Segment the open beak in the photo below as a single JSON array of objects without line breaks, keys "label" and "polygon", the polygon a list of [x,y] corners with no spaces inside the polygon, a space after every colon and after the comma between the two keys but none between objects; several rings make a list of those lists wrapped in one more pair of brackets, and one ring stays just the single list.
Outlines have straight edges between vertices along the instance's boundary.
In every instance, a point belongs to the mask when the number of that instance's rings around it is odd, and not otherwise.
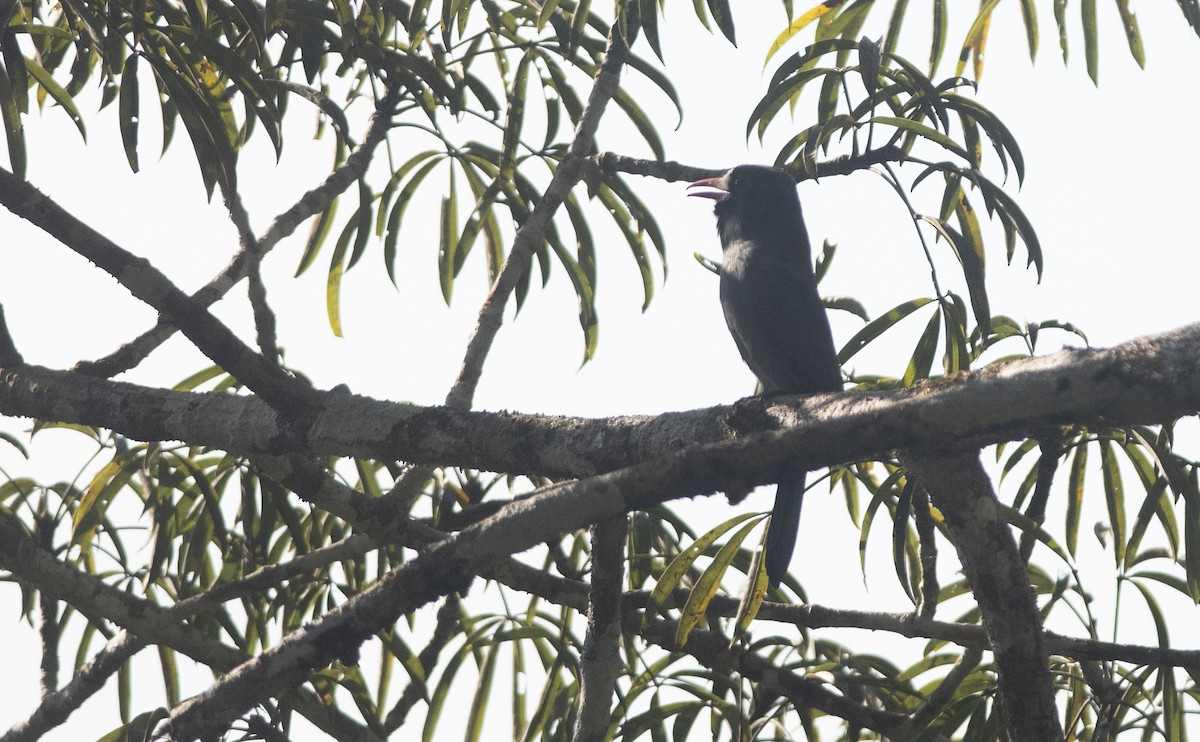
[{"label": "open beak", "polygon": [[712,199],[718,201],[724,200],[729,194],[726,179],[723,175],[722,177],[709,178],[696,181],[688,185],[688,189],[699,188],[716,189],[696,192],[690,192],[686,195]]}]

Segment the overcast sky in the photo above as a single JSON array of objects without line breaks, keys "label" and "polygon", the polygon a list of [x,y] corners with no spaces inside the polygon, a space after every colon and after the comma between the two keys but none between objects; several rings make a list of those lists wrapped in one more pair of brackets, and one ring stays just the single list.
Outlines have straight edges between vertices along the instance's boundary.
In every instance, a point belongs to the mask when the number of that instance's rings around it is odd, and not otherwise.
[{"label": "overcast sky", "polygon": [[[1146,4],[1139,14],[1147,52],[1146,70],[1139,70],[1128,53],[1114,8],[1103,3],[1100,88],[1086,78],[1077,19],[1072,18],[1072,61],[1064,68],[1048,4],[1043,3],[1041,46],[1036,64],[1030,64],[1016,4],[1006,3],[996,15],[978,99],[1009,125],[1026,156],[1028,179],[1016,196],[1037,229],[1046,255],[1045,279],[1037,286],[1020,246],[1014,266],[1005,266],[999,231],[988,231],[992,311],[1026,320],[1066,319],[1081,326],[1095,345],[1107,345],[1195,321],[1200,246],[1194,222],[1197,209],[1196,84],[1200,45],[1173,3]],[[478,408],[593,415],[660,412],[729,402],[754,390],[728,335],[716,299],[716,278],[692,259],[692,252],[720,258],[709,201],[684,198],[685,186],[632,178],[668,235],[670,276],[643,315],[639,279],[627,250],[615,235],[600,248],[599,306],[602,332],[596,360],[579,369],[582,350],[572,292],[561,270],[501,332],[476,399]],[[307,276],[291,281],[304,234],[278,247],[268,261],[287,360],[325,387],[344,382],[357,392],[384,398],[439,404],[453,379],[485,288],[482,261],[472,258],[447,309],[438,292],[433,230],[405,229],[398,291],[390,287],[375,249],[345,278],[344,339],[332,338],[324,312],[324,254]],[[207,206],[183,130],[165,159],[157,162],[150,124],[139,176],[130,174],[121,151],[113,107],[88,118],[88,147],[56,109],[26,119],[33,184],[128,249],[148,257],[185,288],[195,289],[220,269],[237,246],[220,205]],[[58,368],[105,354],[150,324],[152,315],[86,262],[6,213],[0,215],[0,243],[9,267],[0,273],[0,298],[19,349],[28,361]],[[667,21],[686,30],[665,38],[667,65],[688,113],[674,134],[668,106],[657,106],[669,158],[705,168],[768,161],[789,133],[782,120],[772,128],[766,150],[744,139],[745,117],[763,90],[763,50],[784,24],[781,12],[755,21],[739,16],[740,49],[698,34],[685,4],[669,3]],[[856,296],[875,317],[903,299],[932,294],[924,256],[900,203],[879,177],[864,173],[799,186],[813,243],[832,240],[841,247],[822,293]],[[873,543],[881,552],[868,571],[870,590],[860,590],[856,533],[836,497],[810,497],[793,568],[816,603],[894,611],[908,607],[895,585],[884,532]],[[322,175],[330,160],[329,141],[309,142],[307,122],[287,142],[284,164],[275,166],[261,139],[247,154],[240,180],[257,232]],[[8,670],[0,680],[0,729],[21,718],[36,704],[36,635],[27,627],[4,643]],[[0,467],[49,482],[71,476],[84,460],[55,454],[71,435],[51,432],[37,438],[36,460],[26,463],[0,443]],[[176,339],[130,377],[144,383],[171,384],[203,365],[198,355]],[[907,360],[880,352],[854,361],[859,371],[901,375]],[[619,125],[600,130],[599,147],[617,152],[646,154]],[[730,514],[723,499],[713,497],[693,507],[698,528]],[[243,331],[247,326],[244,292],[236,291],[218,313]],[[47,739],[66,740],[100,732],[84,715]],[[1096,559],[1099,589],[1112,560],[1088,538],[1080,562]],[[0,585],[0,609],[13,626],[18,609],[16,588]],[[907,349],[927,319],[926,313],[899,332],[890,349]],[[899,50],[921,65],[927,52],[919,31]],[[852,318],[836,316],[835,335],[843,343],[862,325]],[[86,706],[111,719],[115,692],[104,692]],[[761,492],[741,507],[768,509],[771,493]],[[157,673],[146,678],[153,705],[162,699]],[[0,429],[24,432],[29,422],[5,420]],[[824,569],[805,571],[802,564],[819,556]],[[952,268],[949,250],[939,243],[941,265]],[[1070,337],[1046,337],[1046,353]]]}]

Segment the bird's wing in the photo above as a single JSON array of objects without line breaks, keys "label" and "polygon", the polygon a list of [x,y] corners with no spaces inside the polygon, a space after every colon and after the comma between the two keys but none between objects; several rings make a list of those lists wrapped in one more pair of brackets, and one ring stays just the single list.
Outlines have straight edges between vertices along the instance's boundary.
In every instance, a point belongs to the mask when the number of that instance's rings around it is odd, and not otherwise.
[{"label": "bird's wing", "polygon": [[765,392],[804,393],[841,390],[842,381],[827,317],[810,270],[774,253],[759,249],[739,249],[735,247],[724,252],[721,287],[722,302],[727,323],[742,356],[762,383]]}]

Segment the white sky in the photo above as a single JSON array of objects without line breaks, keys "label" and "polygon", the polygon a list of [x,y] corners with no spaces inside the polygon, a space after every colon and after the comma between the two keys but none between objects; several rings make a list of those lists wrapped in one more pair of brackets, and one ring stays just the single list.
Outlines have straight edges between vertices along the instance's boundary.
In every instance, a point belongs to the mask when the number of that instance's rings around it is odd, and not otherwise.
[{"label": "white sky", "polygon": [[[1023,320],[1070,319],[1100,346],[1194,322],[1200,241],[1194,222],[1198,192],[1192,179],[1200,160],[1194,134],[1198,103],[1194,79],[1200,44],[1173,3],[1146,4],[1138,13],[1148,53],[1145,72],[1128,55],[1114,7],[1101,3],[1101,86],[1095,89],[1087,78],[1077,17],[1071,19],[1072,62],[1064,69],[1048,4],[1042,4],[1041,46],[1036,66],[1028,61],[1016,5],[1008,3],[995,16],[979,100],[1007,123],[1025,153],[1028,175],[1018,200],[1038,230],[1046,257],[1046,279],[1037,286],[1019,245],[1014,267],[1004,266],[1001,235],[989,231],[989,290],[993,311]],[[720,257],[708,201],[684,198],[684,185],[629,178],[655,210],[668,239],[670,277],[642,315],[639,279],[622,240],[606,229],[599,249],[601,336],[597,359],[580,370],[581,348],[573,296],[561,270],[502,331],[477,396],[477,408],[588,415],[657,412],[726,403],[753,391],[753,379],[738,357],[716,302],[716,279],[691,258],[693,252]],[[304,231],[275,250],[268,262],[288,361],[326,387],[345,381],[359,394],[431,404],[440,402],[455,374],[485,286],[481,256],[473,256],[447,309],[437,288],[434,224],[427,235],[407,227],[401,240],[400,291],[390,288],[376,248],[344,279],[343,340],[331,337],[324,312],[324,273],[329,248],[300,280],[288,280],[302,248]],[[59,110],[27,118],[31,182],[125,247],[149,258],[185,288],[196,289],[224,264],[237,246],[221,206],[206,207],[182,126],[166,159],[156,163],[152,116],[144,126],[143,173],[131,176],[121,151],[113,107],[88,118],[90,146],[84,146]],[[28,362],[60,367],[102,355],[149,325],[152,316],[112,280],[10,215],[0,213],[0,247],[9,267],[0,272],[0,297],[17,344]],[[685,120],[672,134],[668,107],[660,111],[668,158],[699,166],[722,167],[746,161],[768,162],[787,133],[784,121],[774,125],[765,151],[744,142],[745,117],[765,85],[761,69],[764,49],[784,23],[777,11],[756,22],[739,15],[740,51],[718,39],[699,36],[685,4],[668,4],[668,20],[690,30],[665,39],[668,69],[684,101]],[[813,244],[829,238],[841,247],[822,292],[857,296],[875,317],[903,299],[932,293],[920,246],[899,202],[879,178],[865,173],[799,187]],[[858,569],[857,536],[838,497],[810,496],[793,569],[818,604],[904,611],[892,574],[886,533],[875,533],[866,591]],[[257,232],[319,177],[330,161],[328,140],[314,143],[295,131],[277,168],[263,137],[247,156],[240,182]],[[0,680],[0,729],[25,716],[36,702],[36,634],[24,625],[0,649],[9,671]],[[0,467],[55,482],[83,461],[60,454],[68,433],[39,435],[36,461],[26,463],[0,443]],[[147,383],[172,384],[201,365],[197,355],[176,339],[130,378]],[[115,725],[115,692],[103,692],[47,740],[93,737]],[[1079,560],[1097,569],[1089,585],[1103,602],[1112,559],[1085,535]],[[698,530],[731,514],[723,498],[711,498],[687,510]],[[855,360],[857,370],[900,375],[906,362],[882,352]],[[916,9],[900,51],[921,64],[927,49]],[[619,126],[601,130],[600,148],[644,155]],[[220,306],[219,314],[243,331],[247,326],[243,288]],[[887,348],[907,349],[929,315],[919,312],[897,339]],[[0,611],[16,621],[18,590],[1,586]],[[857,320],[837,316],[834,332],[842,343],[859,327]],[[1195,622],[1197,609],[1168,600],[1182,622]],[[939,244],[943,280],[955,275],[948,248]],[[145,681],[158,704],[161,686],[152,662]],[[764,490],[741,507],[768,509],[771,495]],[[26,420],[0,422],[9,433],[28,429]],[[1045,353],[1070,337],[1045,336]]]}]

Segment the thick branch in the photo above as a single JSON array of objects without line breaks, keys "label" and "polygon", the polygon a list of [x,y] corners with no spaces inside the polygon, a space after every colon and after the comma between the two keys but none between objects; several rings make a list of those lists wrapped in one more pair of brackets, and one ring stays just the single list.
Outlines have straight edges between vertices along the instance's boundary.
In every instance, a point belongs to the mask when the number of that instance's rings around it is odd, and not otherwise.
[{"label": "thick branch", "polygon": [[628,521],[624,514],[616,518],[596,524],[592,530],[592,586],[589,594],[587,632],[580,660],[580,685],[579,708],[574,735],[575,742],[603,742],[607,737],[612,699],[623,664],[620,654],[621,628],[621,593],[624,576],[625,549]]},{"label": "thick branch", "polygon": [[812,468],[875,458],[899,448],[938,451],[1022,439],[1062,426],[1109,426],[1115,424],[1154,424],[1192,414],[1200,407],[1200,327],[1199,323],[1170,333],[1140,339],[1106,350],[1070,350],[925,383],[902,391],[785,397],[740,403],[764,405],[765,427],[783,427],[777,432],[743,435],[732,441],[725,421],[733,410],[727,406],[661,415],[588,419],[459,410],[390,403],[346,393],[326,394],[311,426],[289,425],[257,398],[215,393],[180,393],[23,366],[0,368],[0,414],[105,427],[140,441],[178,440],[241,454],[296,452],[324,456],[346,456],[559,477],[579,477],[616,469],[700,444],[697,455],[736,456],[742,487],[767,483],[797,461]]},{"label": "thick branch", "polygon": [[1010,739],[1032,742],[1059,742],[1063,735],[1054,704],[1054,692],[1036,599],[1013,535],[999,508],[999,502],[976,452],[944,457],[909,457],[906,461],[928,491],[934,505],[943,513],[945,522],[977,602],[998,668],[999,694]]}]

